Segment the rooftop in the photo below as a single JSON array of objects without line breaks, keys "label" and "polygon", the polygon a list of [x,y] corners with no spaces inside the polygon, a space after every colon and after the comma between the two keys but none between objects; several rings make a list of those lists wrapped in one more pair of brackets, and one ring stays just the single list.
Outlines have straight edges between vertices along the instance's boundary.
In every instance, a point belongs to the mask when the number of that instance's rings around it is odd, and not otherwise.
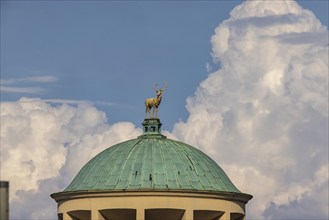
[{"label": "rooftop", "polygon": [[144,134],[135,139],[130,140],[120,143],[108,148],[93,158],[83,167],[64,192],[108,190],[114,191],[131,190],[168,190],[182,190],[226,192],[241,193],[233,184],[225,173],[218,164],[201,151],[191,146],[181,142],[169,139],[161,134],[161,123],[159,119],[151,118],[143,121]]}]

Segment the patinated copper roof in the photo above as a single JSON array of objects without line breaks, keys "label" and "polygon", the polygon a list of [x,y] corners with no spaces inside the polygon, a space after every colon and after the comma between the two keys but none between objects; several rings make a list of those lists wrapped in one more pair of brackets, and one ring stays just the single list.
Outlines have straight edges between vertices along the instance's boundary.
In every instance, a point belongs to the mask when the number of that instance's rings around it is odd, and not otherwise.
[{"label": "patinated copper roof", "polygon": [[211,191],[240,193],[220,167],[214,161],[201,151],[187,144],[174,140],[168,139],[160,133],[161,124],[159,119],[145,119],[143,124],[144,128],[144,134],[135,139],[120,143],[109,148],[100,153],[92,159],[83,167],[64,192],[81,191],[106,190],[182,190]]}]

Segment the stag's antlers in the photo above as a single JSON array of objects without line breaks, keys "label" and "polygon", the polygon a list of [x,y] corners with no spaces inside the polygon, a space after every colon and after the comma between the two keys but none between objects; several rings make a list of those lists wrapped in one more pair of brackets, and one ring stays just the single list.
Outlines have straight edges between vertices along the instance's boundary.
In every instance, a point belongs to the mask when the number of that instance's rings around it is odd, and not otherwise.
[{"label": "stag's antlers", "polygon": [[164,85],[164,87],[160,90],[165,91],[167,86],[167,82],[165,82]]},{"label": "stag's antlers", "polygon": [[158,89],[158,84],[156,84],[154,85],[154,89],[157,93],[157,91],[163,91],[161,92],[165,91],[165,90],[167,86],[167,81],[166,83],[165,81],[164,86],[162,89]]},{"label": "stag's antlers", "polygon": [[154,85],[154,90],[157,92],[158,91],[157,84]]}]

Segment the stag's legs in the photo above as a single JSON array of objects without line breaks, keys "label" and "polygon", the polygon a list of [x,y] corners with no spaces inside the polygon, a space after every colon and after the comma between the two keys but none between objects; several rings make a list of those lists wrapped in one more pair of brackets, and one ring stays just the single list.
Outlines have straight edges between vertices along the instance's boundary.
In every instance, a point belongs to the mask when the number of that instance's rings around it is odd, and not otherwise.
[{"label": "stag's legs", "polygon": [[154,107],[152,110],[152,106],[150,109],[150,107],[146,107],[145,113],[145,117],[146,119],[149,113],[149,118],[153,118],[154,112]]},{"label": "stag's legs", "polygon": [[150,111],[151,109],[147,104],[148,103],[144,103],[146,104],[145,112],[145,118],[147,118],[147,114],[150,113],[151,115]]},{"label": "stag's legs", "polygon": [[155,115],[157,119],[158,117],[158,108],[154,107],[146,107],[145,112],[145,117],[146,119],[149,112],[149,117],[152,118],[154,118]]},{"label": "stag's legs", "polygon": [[150,117],[153,118],[154,118],[155,108],[156,107],[152,107],[152,109]]}]

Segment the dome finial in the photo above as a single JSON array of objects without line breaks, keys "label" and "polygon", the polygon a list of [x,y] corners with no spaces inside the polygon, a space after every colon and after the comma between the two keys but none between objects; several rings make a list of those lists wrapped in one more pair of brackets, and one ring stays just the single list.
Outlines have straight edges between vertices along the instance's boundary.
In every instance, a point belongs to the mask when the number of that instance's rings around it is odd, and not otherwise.
[{"label": "dome finial", "polygon": [[145,113],[145,118],[147,118],[147,113],[149,113],[149,118],[154,118],[154,113],[156,110],[156,118],[158,118],[158,108],[161,102],[163,90],[164,92],[167,86],[167,84],[165,81],[164,87],[162,89],[158,89],[157,86],[157,84],[154,85],[154,89],[157,95],[157,97],[155,98],[149,98],[145,100],[145,108],[146,106]]},{"label": "dome finial", "polygon": [[143,127],[143,135],[141,136],[157,136],[166,137],[162,135],[161,134],[161,128],[162,124],[158,118],[148,118],[143,120],[145,121],[142,123]]}]

